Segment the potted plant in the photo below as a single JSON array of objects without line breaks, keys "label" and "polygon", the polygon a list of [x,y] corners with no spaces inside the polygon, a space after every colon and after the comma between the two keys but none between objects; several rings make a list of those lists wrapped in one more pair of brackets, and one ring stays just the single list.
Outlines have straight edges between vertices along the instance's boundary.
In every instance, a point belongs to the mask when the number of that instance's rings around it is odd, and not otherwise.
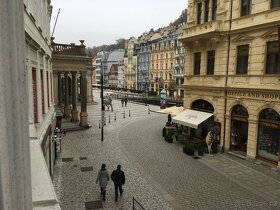
[{"label": "potted plant", "polygon": [[195,147],[194,143],[190,141],[187,141],[184,147],[183,148],[183,152],[189,155],[193,155],[192,156],[194,155]]},{"label": "potted plant", "polygon": [[198,154],[199,156],[203,156],[204,154],[204,142],[200,142],[197,149],[198,149]]},{"label": "potted plant", "polygon": [[167,132],[165,136],[165,140],[169,143],[173,143],[173,134],[170,130],[169,132]]},{"label": "potted plant", "polygon": [[166,127],[164,127],[162,131],[162,137],[165,138],[166,134]]},{"label": "potted plant", "polygon": [[217,154],[218,152],[218,141],[213,141],[211,148],[212,148],[212,152],[213,154]]}]

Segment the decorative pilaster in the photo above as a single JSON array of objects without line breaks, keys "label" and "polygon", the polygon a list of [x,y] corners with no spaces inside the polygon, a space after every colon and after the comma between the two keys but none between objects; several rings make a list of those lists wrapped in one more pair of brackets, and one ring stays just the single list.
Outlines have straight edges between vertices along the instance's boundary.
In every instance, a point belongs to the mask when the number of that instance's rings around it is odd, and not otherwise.
[{"label": "decorative pilaster", "polygon": [[62,85],[61,76],[61,72],[59,72],[57,73],[58,77],[57,75],[58,83],[58,107],[60,107],[61,109],[62,101]]},{"label": "decorative pilaster", "polygon": [[71,110],[69,104],[69,80],[68,73],[69,72],[65,73],[65,102],[64,113],[64,117],[66,118],[70,118]]},{"label": "decorative pilaster", "polygon": [[71,121],[74,122],[78,121],[79,120],[78,117],[77,103],[77,84],[76,80],[77,82],[76,76],[77,72],[73,71],[72,74],[72,112],[71,110],[72,116]]},{"label": "decorative pilaster", "polygon": [[86,75],[87,77],[87,72],[85,71],[83,72],[81,72],[81,80],[80,84],[81,90],[81,105],[80,122],[80,126],[88,128],[89,126],[88,122],[87,105],[87,80]]}]

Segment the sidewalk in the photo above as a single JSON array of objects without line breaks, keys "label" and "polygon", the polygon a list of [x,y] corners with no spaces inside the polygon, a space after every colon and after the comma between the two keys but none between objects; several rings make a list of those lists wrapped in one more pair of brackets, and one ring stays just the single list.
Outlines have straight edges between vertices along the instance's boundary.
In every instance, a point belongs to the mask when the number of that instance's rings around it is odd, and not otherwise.
[{"label": "sidewalk", "polygon": [[268,206],[280,205],[280,173],[269,168],[263,165],[256,165],[245,160],[233,157],[228,154],[216,154],[212,156],[205,154],[199,161],[208,167],[225,176],[240,186],[245,188],[255,194],[263,198],[267,201]]}]

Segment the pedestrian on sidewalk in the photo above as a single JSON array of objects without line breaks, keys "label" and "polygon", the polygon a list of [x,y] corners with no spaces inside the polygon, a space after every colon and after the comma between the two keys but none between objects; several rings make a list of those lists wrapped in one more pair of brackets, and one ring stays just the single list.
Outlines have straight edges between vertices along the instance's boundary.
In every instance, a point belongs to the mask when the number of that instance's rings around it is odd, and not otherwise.
[{"label": "pedestrian on sidewalk", "polygon": [[121,165],[118,165],[116,170],[113,171],[111,175],[111,178],[114,183],[115,191],[115,201],[118,201],[118,191],[120,192],[120,196],[122,196],[124,190],[122,189],[122,185],[126,184],[125,183],[125,177],[124,173],[121,169]]},{"label": "pedestrian on sidewalk", "polygon": [[124,103],[124,99],[122,97],[121,102],[123,108]]},{"label": "pedestrian on sidewalk", "polygon": [[103,201],[105,201],[106,191],[106,187],[108,183],[109,179],[109,174],[106,168],[106,165],[104,164],[102,164],[102,166],[98,173],[96,181],[96,185],[99,181],[100,191],[101,189],[101,194],[103,197]]},{"label": "pedestrian on sidewalk", "polygon": [[127,100],[127,96],[124,100],[125,104],[125,108],[127,106],[128,98]]}]

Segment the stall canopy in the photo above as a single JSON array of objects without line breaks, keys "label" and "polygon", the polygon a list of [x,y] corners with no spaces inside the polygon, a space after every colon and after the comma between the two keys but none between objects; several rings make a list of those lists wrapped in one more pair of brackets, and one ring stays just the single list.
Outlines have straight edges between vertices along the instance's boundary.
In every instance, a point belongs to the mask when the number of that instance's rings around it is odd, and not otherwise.
[{"label": "stall canopy", "polygon": [[175,116],[181,113],[182,111],[183,113],[183,107],[178,107],[174,106],[172,107],[166,108],[158,111],[156,112],[168,114],[175,115]]},{"label": "stall canopy", "polygon": [[184,125],[189,127],[197,129],[199,124],[211,117],[214,114],[210,113],[204,112],[188,109],[186,109],[186,110],[182,112],[176,116],[174,117],[172,121],[178,124]]}]

